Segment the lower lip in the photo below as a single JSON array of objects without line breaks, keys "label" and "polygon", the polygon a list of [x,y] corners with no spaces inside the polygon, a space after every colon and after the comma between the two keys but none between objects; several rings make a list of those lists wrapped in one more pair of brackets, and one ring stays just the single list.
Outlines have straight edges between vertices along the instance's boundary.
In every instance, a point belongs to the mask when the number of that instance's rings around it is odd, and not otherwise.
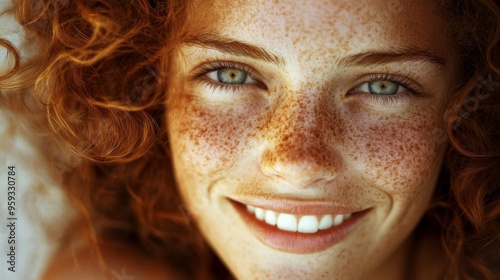
[{"label": "lower lip", "polygon": [[283,231],[274,226],[268,224],[263,221],[257,220],[254,215],[248,212],[243,204],[231,201],[232,204],[248,226],[251,232],[256,238],[269,247],[285,252],[300,254],[305,254],[323,251],[337,244],[353,230],[363,216],[368,213],[369,209],[357,213],[353,213],[351,217],[338,226],[334,226],[325,230],[320,230],[315,233],[304,233]]}]

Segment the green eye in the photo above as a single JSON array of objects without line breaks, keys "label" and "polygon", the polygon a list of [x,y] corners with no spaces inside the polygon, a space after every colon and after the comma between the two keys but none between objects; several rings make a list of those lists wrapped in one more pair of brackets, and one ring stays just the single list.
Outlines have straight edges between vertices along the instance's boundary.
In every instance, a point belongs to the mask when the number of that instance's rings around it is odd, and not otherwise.
[{"label": "green eye", "polygon": [[217,81],[221,83],[228,84],[242,84],[247,80],[248,74],[245,72],[241,70],[228,68],[225,68],[217,70]]},{"label": "green eye", "polygon": [[216,69],[206,73],[206,76],[215,82],[222,84],[231,85],[253,84],[257,83],[247,72],[239,69],[226,67],[224,68]]},{"label": "green eye", "polygon": [[399,92],[400,86],[394,82],[381,80],[376,80],[378,81],[373,81],[368,83],[368,91],[373,94],[382,95],[393,95]]},{"label": "green eye", "polygon": [[395,95],[403,92],[407,89],[399,83],[388,80],[381,79],[377,79],[372,81],[364,83],[354,90],[360,92],[369,93],[375,95]]},{"label": "green eye", "polygon": [[227,62],[212,62],[202,68],[203,81],[215,89],[236,91],[245,89],[246,90],[260,88],[265,88],[265,85],[252,77],[254,71],[251,67],[244,65],[234,64]]}]

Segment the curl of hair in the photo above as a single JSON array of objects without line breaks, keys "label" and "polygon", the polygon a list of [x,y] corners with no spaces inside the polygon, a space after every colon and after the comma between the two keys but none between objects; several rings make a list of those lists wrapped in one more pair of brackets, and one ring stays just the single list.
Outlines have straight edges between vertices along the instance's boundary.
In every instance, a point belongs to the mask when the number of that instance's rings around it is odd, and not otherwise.
[{"label": "curl of hair", "polygon": [[[192,232],[174,185],[164,122],[164,105],[168,84],[169,55],[182,38],[184,24],[189,17],[189,1],[150,0],[75,0],[21,0],[16,3],[14,12],[26,31],[29,41],[38,46],[39,54],[20,68],[16,50],[5,40],[0,41],[15,57],[14,67],[0,77],[0,86],[24,90],[27,94],[32,87],[38,100],[44,104],[44,113],[53,133],[72,150],[85,159],[78,168],[66,176],[66,186],[76,205],[80,205],[83,219],[92,226],[88,236],[112,237],[137,242],[152,253],[184,268],[184,272],[196,271],[204,275],[207,262],[198,262],[207,258],[206,250],[199,236]],[[450,257],[447,277],[469,279],[494,279],[499,276],[500,252],[500,142],[499,138],[500,124],[500,16],[498,0],[443,0],[444,10],[450,20],[449,29],[460,61],[461,78],[447,104],[445,121],[449,147],[433,207],[429,212],[442,223],[444,246]]]},{"label": "curl of hair", "polygon": [[150,0],[76,0],[19,0],[10,11],[14,13],[26,32],[28,44],[36,45],[37,55],[19,68],[19,55],[13,46],[5,40],[0,42],[10,50],[16,59],[16,66],[0,77],[1,87],[18,89],[25,96],[32,94],[43,107],[40,113],[46,115],[46,122],[55,137],[81,158],[80,164],[64,176],[66,191],[82,215],[75,224],[73,233],[68,233],[66,243],[83,238],[94,245],[95,256],[99,257],[99,240],[135,242],[153,255],[165,259],[172,267],[197,279],[203,279],[210,256],[203,241],[193,227],[176,190],[168,150],[164,121],[164,108],[168,79],[168,58],[180,40],[188,13],[190,1]]},{"label": "curl of hair", "polygon": [[451,260],[447,275],[452,279],[500,279],[500,213],[500,3],[491,0],[459,1],[445,0],[444,4],[450,20],[449,29],[458,53],[460,72],[460,81],[455,92],[450,98],[445,115],[446,129],[449,140],[449,147],[441,177],[436,206],[431,212],[443,225],[442,241]]}]

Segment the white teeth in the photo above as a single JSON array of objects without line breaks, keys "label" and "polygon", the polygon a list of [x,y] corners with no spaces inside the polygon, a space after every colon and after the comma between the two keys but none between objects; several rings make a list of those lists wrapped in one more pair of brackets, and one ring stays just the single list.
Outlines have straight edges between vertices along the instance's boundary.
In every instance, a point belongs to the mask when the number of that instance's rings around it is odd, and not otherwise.
[{"label": "white teeth", "polygon": [[301,216],[298,226],[298,232],[305,233],[314,233],[318,231],[318,219],[314,216],[311,215]]},{"label": "white teeth", "polygon": [[255,208],[255,217],[260,220],[264,220],[265,215],[265,211],[263,209],[259,208]]},{"label": "white teeth", "polygon": [[277,221],[277,227],[282,230],[295,232],[296,230],[297,232],[297,220],[295,216],[296,215],[286,214],[279,214]]},{"label": "white teeth", "polygon": [[343,219],[343,215],[339,214],[341,215],[336,215],[333,221],[333,226],[335,226],[340,225],[343,221],[344,217]]},{"label": "white teeth", "polygon": [[321,219],[319,225],[319,229],[322,230],[329,228],[333,226],[333,222],[332,215],[324,215]]},{"label": "white teeth", "polygon": [[270,225],[276,225],[277,221],[275,212],[268,210],[265,213],[265,222]]},{"label": "white teeth", "polygon": [[254,214],[255,212],[255,207],[250,205],[245,206],[247,207],[247,211],[250,213]]},{"label": "white teeth", "polygon": [[324,230],[342,224],[343,222],[351,217],[351,213],[346,214],[330,215],[331,214],[317,216],[315,215],[295,215],[283,213],[279,213],[269,210],[267,210],[249,205],[247,205],[246,208],[248,212],[252,214],[258,219],[272,226],[277,226],[280,230],[304,233],[314,233],[320,230]]}]

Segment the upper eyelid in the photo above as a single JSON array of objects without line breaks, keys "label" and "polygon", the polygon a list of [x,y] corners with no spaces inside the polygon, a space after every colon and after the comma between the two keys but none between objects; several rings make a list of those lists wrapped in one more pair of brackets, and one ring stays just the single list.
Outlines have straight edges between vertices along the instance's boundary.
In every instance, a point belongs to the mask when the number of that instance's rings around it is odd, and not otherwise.
[{"label": "upper eyelid", "polygon": [[[191,75],[190,80],[194,81],[202,79],[209,83],[232,88],[236,87],[253,86],[257,86],[267,91],[268,86],[264,83],[255,69],[249,65],[232,61],[222,60],[212,60],[202,63],[201,63],[194,67],[195,72]],[[251,84],[226,84],[220,83],[204,76],[209,73],[215,71],[219,70],[225,68],[232,68],[246,72],[255,82]]]},{"label": "upper eyelid", "polygon": [[258,71],[249,65],[237,62],[225,60],[210,60],[197,64],[194,68],[193,66],[194,72],[192,76],[194,78],[199,77],[211,71],[218,70],[224,68],[232,68],[244,71],[248,73],[253,79],[260,81],[262,78]]},{"label": "upper eyelid", "polygon": [[425,92],[422,86],[417,82],[413,79],[406,75],[396,75],[388,73],[370,73],[364,75],[355,82],[356,86],[353,87],[349,92],[359,87],[364,84],[378,79],[381,80],[390,81],[395,83],[403,87],[412,93],[424,96]]},{"label": "upper eyelid", "polygon": [[[403,91],[410,91],[412,92],[413,90],[407,88],[407,86],[396,82],[388,81],[388,82],[396,84],[398,87],[398,89],[396,93],[390,94],[386,94],[389,95],[397,95],[401,88],[405,90]],[[365,82],[351,90],[351,92],[355,90],[359,90],[361,92],[361,88],[364,87],[365,84],[368,89],[368,91],[370,90],[369,86],[367,84],[372,82],[374,81],[368,81],[370,82]],[[362,91],[362,92],[366,92],[367,91]],[[370,93],[372,92],[367,92]],[[382,81],[384,81],[383,79]],[[377,95],[376,93],[375,95]]]}]

